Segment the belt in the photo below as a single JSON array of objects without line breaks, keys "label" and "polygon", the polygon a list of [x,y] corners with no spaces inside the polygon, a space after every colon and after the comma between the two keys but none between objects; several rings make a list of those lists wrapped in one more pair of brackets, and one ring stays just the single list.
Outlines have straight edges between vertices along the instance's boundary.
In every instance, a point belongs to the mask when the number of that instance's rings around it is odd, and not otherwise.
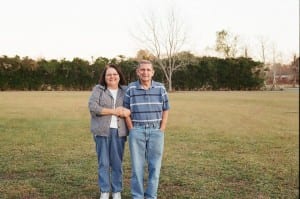
[{"label": "belt", "polygon": [[160,127],[160,123],[148,123],[138,122],[134,122],[133,125],[135,127],[150,128],[159,129]]}]

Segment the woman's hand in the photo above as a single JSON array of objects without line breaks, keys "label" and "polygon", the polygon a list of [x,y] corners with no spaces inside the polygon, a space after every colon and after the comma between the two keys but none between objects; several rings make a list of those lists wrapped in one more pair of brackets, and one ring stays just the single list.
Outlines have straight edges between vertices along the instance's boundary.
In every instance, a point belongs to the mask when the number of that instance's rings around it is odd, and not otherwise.
[{"label": "woman's hand", "polygon": [[129,109],[122,107],[118,107],[114,110],[116,111],[116,115],[120,117],[129,117],[131,112],[130,111]]}]

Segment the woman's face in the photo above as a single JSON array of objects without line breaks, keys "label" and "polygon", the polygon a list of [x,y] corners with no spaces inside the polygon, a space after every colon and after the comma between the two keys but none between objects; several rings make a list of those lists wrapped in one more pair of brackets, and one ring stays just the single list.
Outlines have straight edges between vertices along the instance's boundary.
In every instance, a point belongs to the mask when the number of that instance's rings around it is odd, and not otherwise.
[{"label": "woman's face", "polygon": [[113,68],[111,67],[106,70],[105,79],[105,81],[107,85],[108,88],[117,88],[120,80],[120,78],[118,72]]}]

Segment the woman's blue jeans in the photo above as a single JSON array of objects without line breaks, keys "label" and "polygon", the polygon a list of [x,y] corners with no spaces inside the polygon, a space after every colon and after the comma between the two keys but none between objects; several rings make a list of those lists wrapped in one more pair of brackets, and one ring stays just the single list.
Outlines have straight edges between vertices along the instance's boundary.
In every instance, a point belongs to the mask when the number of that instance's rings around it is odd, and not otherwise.
[{"label": "woman's blue jeans", "polygon": [[123,188],[123,173],[122,164],[124,152],[124,148],[126,139],[126,137],[118,137],[118,129],[110,129],[110,136],[106,137],[107,136],[94,136],[96,146],[96,150],[98,159],[98,181],[99,187],[101,192],[110,192],[111,189],[113,193],[117,192],[121,192]]},{"label": "woman's blue jeans", "polygon": [[[157,128],[148,127],[144,126],[138,126],[130,129],[129,140],[129,144],[131,159],[132,168],[131,183],[131,193],[133,199],[157,199],[157,193],[162,159],[164,143],[164,133]],[[147,162],[148,168],[148,178],[146,191],[144,193],[144,170],[145,162]]]}]

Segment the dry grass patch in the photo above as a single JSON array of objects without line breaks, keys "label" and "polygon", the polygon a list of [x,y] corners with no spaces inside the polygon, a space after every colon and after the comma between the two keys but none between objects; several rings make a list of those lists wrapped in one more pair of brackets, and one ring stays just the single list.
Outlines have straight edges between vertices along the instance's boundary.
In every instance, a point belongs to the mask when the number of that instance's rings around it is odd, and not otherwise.
[{"label": "dry grass patch", "polygon": [[[299,198],[299,92],[179,92],[170,94],[171,109],[166,134],[164,157],[161,173],[159,192],[159,198],[291,198]],[[89,131],[89,115],[87,105],[90,92],[0,92],[0,198],[98,198],[96,159],[93,141]],[[130,198],[130,167],[128,145],[126,145],[124,168],[124,187],[123,198]]]}]

